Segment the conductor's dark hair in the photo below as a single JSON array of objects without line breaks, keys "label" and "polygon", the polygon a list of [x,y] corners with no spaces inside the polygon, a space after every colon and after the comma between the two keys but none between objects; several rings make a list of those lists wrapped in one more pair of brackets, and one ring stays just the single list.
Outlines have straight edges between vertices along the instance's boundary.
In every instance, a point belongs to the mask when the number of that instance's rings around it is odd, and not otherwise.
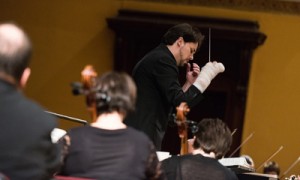
[{"label": "conductor's dark hair", "polygon": [[136,86],[134,82],[130,76],[126,73],[122,72],[117,72],[111,71],[113,72],[108,72],[104,74],[96,79],[96,90],[95,97],[96,95],[97,113],[99,115],[104,113],[108,113],[116,111],[125,115],[129,112],[133,111],[135,107],[136,95]]},{"label": "conductor's dark hair", "polygon": [[198,48],[201,45],[204,38],[204,37],[200,31],[197,27],[194,27],[187,23],[181,23],[183,24],[179,24],[172,27],[165,33],[162,39],[162,43],[163,43],[167,45],[171,45],[180,37],[182,37],[185,42],[189,42],[198,43]]},{"label": "conductor's dark hair", "polygon": [[232,143],[232,139],[231,132],[227,125],[220,119],[204,118],[206,119],[201,120],[198,125],[198,130],[195,134],[196,137],[193,146],[196,149],[200,148],[206,153],[214,152],[216,156],[217,159],[219,159],[226,154],[229,150]]}]

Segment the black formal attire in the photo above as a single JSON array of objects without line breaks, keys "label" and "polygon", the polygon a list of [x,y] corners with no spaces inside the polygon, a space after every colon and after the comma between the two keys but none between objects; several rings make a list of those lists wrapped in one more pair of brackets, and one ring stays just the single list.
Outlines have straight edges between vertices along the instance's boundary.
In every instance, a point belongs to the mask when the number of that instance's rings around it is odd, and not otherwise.
[{"label": "black formal attire", "polygon": [[184,93],[178,79],[179,74],[179,70],[176,64],[176,61],[173,55],[169,50],[165,44],[161,44],[150,52],[135,66],[132,74],[137,86],[137,98],[136,109],[134,113],[129,115],[124,122],[128,125],[140,130],[146,133],[154,143],[157,149],[160,150],[163,137],[166,130],[168,120],[172,118],[172,114],[177,106],[182,102],[187,102],[190,107],[198,103],[203,97],[200,91],[193,85]]},{"label": "black formal attire", "polygon": [[[123,129],[111,130],[102,129],[90,126],[72,128],[65,137],[60,140],[63,145],[65,153],[64,158],[64,163],[60,172],[59,175],[86,178],[112,180],[131,180],[154,179],[161,179],[162,177],[160,167],[160,163],[156,155],[155,147],[148,137],[143,133],[129,127]],[[65,139],[70,139],[70,144],[69,142]]]},{"label": "black formal attire", "polygon": [[60,163],[59,147],[51,142],[51,131],[56,127],[57,123],[53,117],[45,113],[43,109],[39,105],[23,96],[23,95],[15,86],[4,81],[0,80],[0,172],[6,175],[11,180],[38,180],[51,179],[54,173],[57,169]]},{"label": "black formal attire", "polygon": [[213,158],[203,156],[199,154],[196,155],[173,156],[169,158],[162,161],[162,168],[168,180],[224,180],[236,180],[238,179],[234,172],[230,170],[218,162],[218,160]]}]

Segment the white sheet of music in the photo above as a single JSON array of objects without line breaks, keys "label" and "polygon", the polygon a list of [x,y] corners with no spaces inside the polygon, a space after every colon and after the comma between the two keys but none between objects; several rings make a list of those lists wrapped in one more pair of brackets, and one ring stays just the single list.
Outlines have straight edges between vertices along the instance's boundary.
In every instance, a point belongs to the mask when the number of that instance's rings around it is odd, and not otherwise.
[{"label": "white sheet of music", "polygon": [[55,143],[62,137],[66,134],[66,131],[62,129],[56,128],[51,132],[51,138],[53,143]]},{"label": "white sheet of music", "polygon": [[160,151],[156,151],[159,161],[161,161],[170,157],[171,157],[170,153],[168,152]]}]

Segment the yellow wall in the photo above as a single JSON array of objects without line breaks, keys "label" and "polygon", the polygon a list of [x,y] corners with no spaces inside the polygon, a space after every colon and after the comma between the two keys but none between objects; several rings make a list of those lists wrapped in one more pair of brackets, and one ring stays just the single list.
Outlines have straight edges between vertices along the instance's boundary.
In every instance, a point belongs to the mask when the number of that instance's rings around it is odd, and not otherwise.
[{"label": "yellow wall", "polygon": [[[38,0],[20,1],[12,1],[0,0],[0,21],[15,21],[24,28],[31,38],[34,48],[33,58],[31,64],[32,74],[26,89],[25,93],[40,103],[50,111],[51,111],[83,119],[89,119],[90,117],[85,108],[85,101],[83,96],[72,96],[70,82],[79,81],[81,77],[80,73],[86,64],[93,64],[99,74],[112,69],[114,33],[107,27],[105,17],[115,16],[120,6],[120,2],[108,0],[89,0],[88,3],[84,0],[60,0],[42,1]],[[79,125],[75,123],[68,123],[71,125]]]},{"label": "yellow wall", "polygon": [[[32,39],[34,47],[34,54],[31,66],[33,72],[25,93],[51,111],[89,120],[89,116],[85,108],[84,97],[74,97],[71,93],[70,83],[74,81],[80,81],[80,72],[86,64],[94,64],[99,74],[112,69],[114,34],[107,26],[105,18],[117,15],[117,10],[123,8],[191,15],[253,20],[259,22],[261,31],[267,35],[267,39],[263,46],[259,47],[255,52],[252,66],[247,105],[243,139],[246,139],[254,131],[254,136],[242,148],[242,154],[248,154],[253,158],[257,167],[283,145],[283,149],[272,159],[279,162],[283,173],[300,155],[300,144],[298,140],[300,123],[298,106],[300,101],[300,85],[297,81],[300,74],[300,53],[299,49],[300,39],[300,16],[293,15],[239,11],[214,8],[138,2],[134,1],[108,0],[66,0],[62,1],[56,0],[49,1],[31,0],[24,1],[10,0],[0,0],[0,22],[12,20],[23,26]],[[299,163],[288,174],[300,174]],[[66,127],[65,123],[61,123],[61,127]]]}]

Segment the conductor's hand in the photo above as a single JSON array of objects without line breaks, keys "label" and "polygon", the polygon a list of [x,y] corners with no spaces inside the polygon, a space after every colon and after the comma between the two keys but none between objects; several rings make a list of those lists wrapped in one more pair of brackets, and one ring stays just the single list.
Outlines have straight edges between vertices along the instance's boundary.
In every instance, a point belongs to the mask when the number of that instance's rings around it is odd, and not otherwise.
[{"label": "conductor's hand", "polygon": [[204,67],[203,66],[200,73],[198,77],[194,83],[195,86],[203,93],[209,85],[213,79],[214,79],[216,75],[225,71],[225,68],[223,64],[219,62],[215,61],[211,62],[208,62]]},{"label": "conductor's hand", "polygon": [[200,71],[200,67],[195,63],[193,63],[193,66],[191,70],[191,64],[189,63],[187,63],[186,69],[187,67],[186,74],[186,80],[191,84],[193,84],[196,80],[199,75]]}]

